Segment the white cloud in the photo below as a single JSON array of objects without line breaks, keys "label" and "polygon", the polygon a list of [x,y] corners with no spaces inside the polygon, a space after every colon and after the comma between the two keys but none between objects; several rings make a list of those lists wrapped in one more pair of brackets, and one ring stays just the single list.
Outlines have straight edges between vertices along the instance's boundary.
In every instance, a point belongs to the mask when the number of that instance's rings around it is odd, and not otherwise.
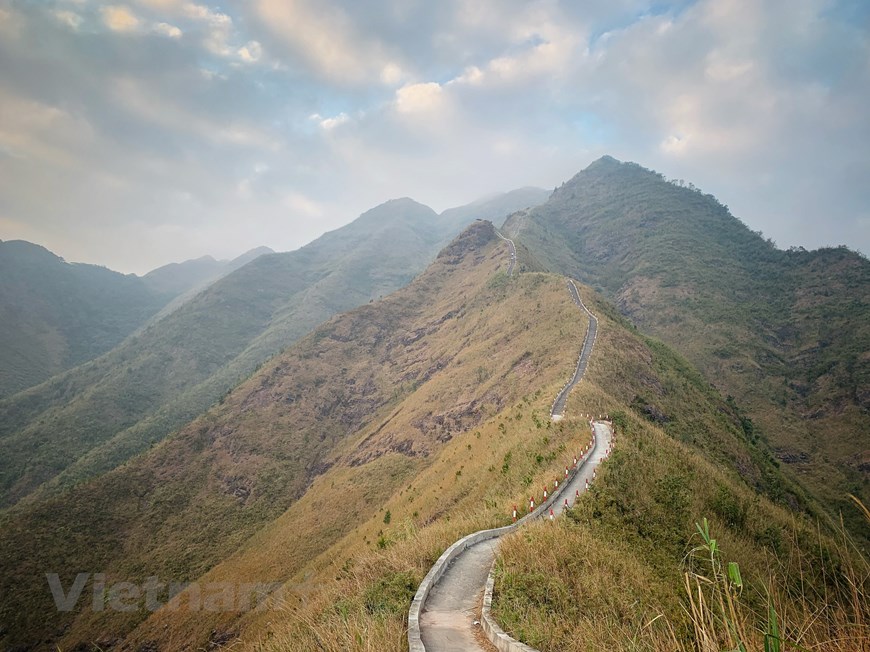
[{"label": "white cloud", "polygon": [[256,63],[261,59],[263,54],[261,44],[256,41],[250,41],[236,51],[240,60],[246,63]]},{"label": "white cloud", "polygon": [[389,62],[381,69],[380,78],[381,82],[389,86],[395,85],[401,82],[405,75],[400,66],[393,62]]},{"label": "white cloud", "polygon": [[182,37],[183,33],[181,29],[174,25],[164,22],[159,22],[154,25],[153,30],[156,33],[170,38],[177,39]]},{"label": "white cloud", "polygon": [[334,81],[345,83],[361,83],[379,79],[389,85],[397,83],[400,79],[401,66],[385,56],[383,45],[375,38],[368,37],[358,31],[345,11],[328,0],[320,0],[314,4],[307,0],[256,0],[255,10],[263,28],[269,31],[293,57],[300,59],[318,75]]},{"label": "white cloud", "polygon": [[437,82],[428,82],[405,85],[397,90],[395,96],[395,105],[398,112],[402,114],[413,114],[437,112],[444,107],[445,100],[442,87]]},{"label": "white cloud", "polygon": [[333,117],[324,118],[324,117],[316,113],[311,115],[310,118],[318,123],[319,126],[323,129],[329,131],[350,121],[350,117],[346,113],[342,112]]},{"label": "white cloud", "polygon": [[474,86],[479,85],[483,82],[485,76],[481,69],[476,66],[470,66],[465,69],[461,75],[453,79],[450,83],[455,83],[466,84]]},{"label": "white cloud", "polygon": [[75,31],[81,26],[83,19],[80,15],[72,11],[66,10],[56,10],[51,13],[57,20]]},{"label": "white cloud", "polygon": [[141,22],[135,13],[127,7],[122,5],[111,5],[109,6],[101,7],[100,12],[104,25],[113,31],[120,32],[129,32],[136,31],[139,27]]}]

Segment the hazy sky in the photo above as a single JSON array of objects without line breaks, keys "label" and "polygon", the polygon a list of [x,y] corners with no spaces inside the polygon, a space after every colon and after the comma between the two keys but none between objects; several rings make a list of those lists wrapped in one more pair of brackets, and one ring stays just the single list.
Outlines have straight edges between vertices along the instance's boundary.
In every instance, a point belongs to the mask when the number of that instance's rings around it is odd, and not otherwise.
[{"label": "hazy sky", "polygon": [[551,189],[605,153],[690,181],[730,206],[733,213],[783,246],[843,244],[870,254],[870,2],[723,0],[672,3],[625,0],[522,1],[518,0],[229,0],[221,5],[193,0],[131,0],[117,4],[80,0],[0,0],[0,239],[23,238],[43,244],[69,260],[98,263],[137,274],[164,263],[207,254],[228,258],[259,244],[291,250],[389,198],[408,195],[439,210],[494,192],[531,184]]}]

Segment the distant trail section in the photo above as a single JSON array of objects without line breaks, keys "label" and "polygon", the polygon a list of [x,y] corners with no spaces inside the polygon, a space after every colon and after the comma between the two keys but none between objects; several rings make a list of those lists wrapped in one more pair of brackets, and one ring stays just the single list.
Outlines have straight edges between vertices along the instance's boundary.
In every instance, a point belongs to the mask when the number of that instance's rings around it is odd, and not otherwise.
[{"label": "distant trail section", "polygon": [[514,242],[510,239],[501,234],[497,229],[495,229],[496,235],[501,239],[507,242],[509,247],[510,253],[510,259],[507,274],[510,278],[512,276],[517,258],[516,249]]},{"label": "distant trail section", "polygon": [[[491,582],[490,573],[495,558],[499,537],[512,532],[527,520],[549,516],[551,509],[554,517],[563,511],[566,503],[571,506],[594,478],[594,470],[606,456],[611,446],[612,428],[608,423],[594,422],[595,435],[593,447],[559,489],[539,508],[513,525],[473,533],[452,544],[442,555],[420,584],[409,611],[408,624],[409,652],[488,652],[497,648],[487,643],[480,643],[481,624],[477,619],[484,588]],[[563,418],[568,394],[584,375],[597,334],[597,318],[584,306],[574,281],[568,280],[568,288],[575,304],[589,315],[590,320],[573,378],[559,391],[551,411],[551,419],[556,420]],[[514,649],[533,650],[513,640],[488,618],[485,624],[487,635],[500,646],[507,642]],[[507,241],[511,249],[511,264],[508,274],[512,273],[516,256],[513,242],[497,232],[499,237]],[[489,617],[488,608],[484,614]]]},{"label": "distant trail section", "polygon": [[580,297],[579,292],[573,280],[569,279],[567,283],[572,299],[576,305],[586,312],[589,317],[589,323],[573,377],[568,382],[557,395],[552,407],[550,417],[554,421],[560,421],[563,417],[569,392],[582,378],[585,373],[592,350],[596,341],[598,323],[597,319],[585,305]]}]

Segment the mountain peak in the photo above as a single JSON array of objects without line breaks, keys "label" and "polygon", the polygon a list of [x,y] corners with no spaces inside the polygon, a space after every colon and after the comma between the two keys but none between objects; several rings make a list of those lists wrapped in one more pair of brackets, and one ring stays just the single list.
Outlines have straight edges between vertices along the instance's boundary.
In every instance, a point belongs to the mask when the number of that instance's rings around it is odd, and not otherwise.
[{"label": "mountain peak", "polygon": [[467,255],[480,249],[497,236],[493,223],[487,220],[476,220],[461,233],[438,254],[438,260],[451,264],[456,264]]},{"label": "mountain peak", "polygon": [[591,170],[609,168],[613,169],[623,165],[623,162],[609,155],[604,155],[590,163],[585,170]]}]

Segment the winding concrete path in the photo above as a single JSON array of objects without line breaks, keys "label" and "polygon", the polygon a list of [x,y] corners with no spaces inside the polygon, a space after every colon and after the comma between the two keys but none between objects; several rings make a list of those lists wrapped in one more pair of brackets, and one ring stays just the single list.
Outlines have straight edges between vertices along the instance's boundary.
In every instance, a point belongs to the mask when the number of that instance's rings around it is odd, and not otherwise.
[{"label": "winding concrete path", "polygon": [[[496,555],[499,538],[493,538],[471,545],[452,561],[442,576],[432,587],[425,601],[419,619],[421,638],[424,652],[459,652],[476,651],[485,652],[496,648],[483,646],[480,642],[480,607],[482,594]],[[578,495],[585,491],[587,482],[591,484],[595,470],[604,458],[607,450],[611,444],[612,431],[609,424],[597,421],[594,425],[596,434],[595,445],[578,471],[562,489],[552,507],[554,517],[559,515],[565,510],[565,499],[572,507]],[[546,519],[549,515],[549,509],[538,509],[533,517]]]},{"label": "winding concrete path", "polygon": [[512,240],[508,238],[503,235],[496,229],[495,231],[497,236],[508,243],[510,254],[509,266],[508,269],[507,274],[510,278],[513,274],[514,269],[516,262],[517,256],[515,244]]},{"label": "winding concrete path", "polygon": [[574,375],[558,394],[551,410],[551,419],[558,421],[563,417],[569,391],[582,379],[585,373],[592,350],[596,341],[598,323],[597,319],[583,303],[574,281],[569,279],[567,283],[572,299],[576,305],[586,312],[589,318],[589,323]]},{"label": "winding concrete path", "polygon": [[[437,564],[420,586],[409,613],[409,647],[411,652],[461,652],[494,650],[494,646],[480,643],[481,633],[478,618],[482,595],[495,558],[499,537],[513,529],[509,527],[492,533],[491,537],[468,545],[455,556],[440,576],[429,584],[430,578],[436,570]],[[578,494],[583,492],[611,445],[612,429],[608,423],[595,422],[593,426],[596,434],[593,448],[584,458],[566,484],[562,486],[552,507],[554,516],[562,513],[565,508],[565,501],[572,506]],[[553,421],[563,418],[568,394],[584,375],[597,333],[597,320],[582,302],[575,284],[569,279],[568,288],[575,303],[589,315],[590,321],[574,374],[555,399],[550,416]],[[514,243],[497,232],[500,237],[508,242],[511,250],[511,261],[508,273],[512,274],[516,253]],[[550,516],[546,506],[521,520]]]}]

